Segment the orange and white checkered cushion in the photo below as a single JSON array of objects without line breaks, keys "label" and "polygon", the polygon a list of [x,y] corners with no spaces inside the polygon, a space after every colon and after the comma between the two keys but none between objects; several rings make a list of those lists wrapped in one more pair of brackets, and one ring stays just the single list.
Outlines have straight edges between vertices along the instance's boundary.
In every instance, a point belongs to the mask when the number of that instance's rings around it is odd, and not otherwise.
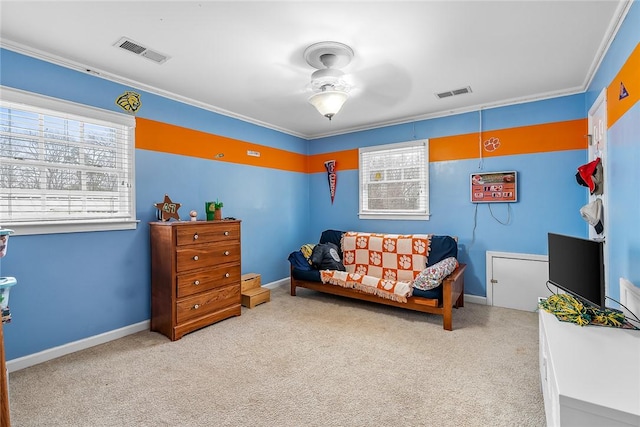
[{"label": "orange and white checkered cushion", "polygon": [[381,279],[412,282],[419,273],[426,268],[428,254],[430,246],[430,235],[422,234],[403,235],[393,234],[381,234],[358,232],[346,232],[342,238],[343,263],[348,273],[373,276]]}]

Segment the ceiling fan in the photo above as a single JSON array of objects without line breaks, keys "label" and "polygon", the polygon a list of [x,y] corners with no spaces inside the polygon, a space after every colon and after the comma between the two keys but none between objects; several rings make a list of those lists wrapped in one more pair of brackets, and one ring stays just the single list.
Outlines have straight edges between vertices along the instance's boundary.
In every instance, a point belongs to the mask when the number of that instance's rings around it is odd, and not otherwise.
[{"label": "ceiling fan", "polygon": [[311,88],[314,92],[307,100],[317,109],[319,113],[331,120],[334,115],[338,113],[348,98],[351,87],[344,79],[344,72],[339,69],[350,63],[354,55],[353,50],[347,45],[332,41],[326,41],[313,44],[306,48],[303,56],[309,65],[317,69],[311,76]]}]

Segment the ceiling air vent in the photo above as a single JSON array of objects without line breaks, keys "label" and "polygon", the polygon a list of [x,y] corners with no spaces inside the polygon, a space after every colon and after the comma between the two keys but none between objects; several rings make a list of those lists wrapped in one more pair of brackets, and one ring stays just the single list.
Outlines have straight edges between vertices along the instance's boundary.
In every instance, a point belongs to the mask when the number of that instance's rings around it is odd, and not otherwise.
[{"label": "ceiling air vent", "polygon": [[169,57],[158,52],[149,49],[130,39],[123,37],[114,44],[115,46],[133,53],[139,56],[144,57],[156,63],[161,64],[167,61]]},{"label": "ceiling air vent", "polygon": [[460,95],[473,92],[469,86],[468,87],[437,93],[435,94],[437,98],[441,99],[449,97],[454,96]]}]

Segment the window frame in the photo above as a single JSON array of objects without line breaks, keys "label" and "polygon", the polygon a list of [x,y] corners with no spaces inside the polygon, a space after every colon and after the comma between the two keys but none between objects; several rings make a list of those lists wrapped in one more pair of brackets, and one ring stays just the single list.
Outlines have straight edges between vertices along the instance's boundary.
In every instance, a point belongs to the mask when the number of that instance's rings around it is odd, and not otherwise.
[{"label": "window frame", "polygon": [[[360,219],[409,220],[427,220],[430,218],[429,171],[429,139],[422,139],[367,147],[358,148],[359,189],[359,210],[358,214]],[[397,150],[402,150],[408,148],[418,148],[423,150],[424,166],[423,172],[424,176],[420,179],[425,192],[420,196],[423,198],[424,208],[413,212],[364,209],[364,199],[365,187],[369,181],[365,181],[363,162],[363,154],[367,153],[386,152]]]},{"label": "window frame", "polygon": [[[128,158],[128,167],[125,167],[129,178],[126,192],[128,200],[128,214],[122,218],[70,219],[58,219],[50,220],[44,219],[21,221],[8,221],[0,218],[0,224],[4,227],[14,230],[16,235],[27,235],[84,232],[124,230],[136,229],[139,220],[136,219],[135,168],[135,117],[128,115],[29,92],[0,85],[0,104],[4,107],[20,109],[42,114],[42,110],[48,110],[58,117],[67,115],[74,116],[73,119],[85,119],[90,123],[94,121],[106,122],[127,128],[126,145],[122,151]],[[44,193],[48,190],[44,189],[40,193]]]}]

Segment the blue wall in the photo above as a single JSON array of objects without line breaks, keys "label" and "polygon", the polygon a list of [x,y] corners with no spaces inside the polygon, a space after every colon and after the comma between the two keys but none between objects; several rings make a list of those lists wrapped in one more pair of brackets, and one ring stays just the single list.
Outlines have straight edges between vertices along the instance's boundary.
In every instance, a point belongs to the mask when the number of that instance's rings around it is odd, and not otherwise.
[{"label": "blue wall", "polygon": [[[358,174],[356,170],[340,171],[338,164],[338,182],[335,200],[332,206],[328,194],[326,173],[312,174],[310,186],[310,241],[315,241],[324,227],[346,230],[457,235],[461,246],[460,261],[468,264],[465,280],[465,293],[481,296],[486,296],[486,251],[499,251],[538,254],[546,254],[548,231],[587,237],[587,229],[578,211],[586,202],[585,190],[576,184],[575,175],[577,167],[585,163],[587,156],[585,149],[544,153],[451,161],[430,162],[430,203],[431,217],[429,221],[364,220],[358,219]],[[314,154],[356,148],[360,146],[384,144],[414,139],[432,138],[479,131],[479,117],[477,112],[418,122],[369,131],[312,141],[310,152]],[[482,131],[580,119],[585,117],[583,94],[482,111]],[[480,170],[487,171],[517,170],[518,174],[518,202],[509,204],[472,204],[470,200],[469,175]]]},{"label": "blue wall", "polygon": [[640,287],[640,188],[638,184],[640,180],[640,102],[638,104],[624,116],[608,131],[608,162],[607,166],[611,171],[608,176],[610,189],[608,201],[609,207],[609,231],[606,238],[609,249],[609,269],[607,276],[610,286],[610,296],[615,299],[619,298],[618,280],[623,277]]},{"label": "blue wall", "polygon": [[[605,231],[607,244],[609,251],[609,271],[606,272],[609,285],[609,297],[619,299],[619,278],[624,277],[640,287],[640,188],[638,184],[640,179],[640,104],[637,103],[607,131],[607,174],[609,230]],[[640,4],[635,0],[586,93],[586,105],[587,109],[591,106],[603,88],[609,85],[640,41]],[[634,77],[638,82],[640,77],[637,73]]]},{"label": "blue wall", "polygon": [[[2,275],[17,277],[18,285],[12,289],[10,302],[14,320],[4,331],[8,361],[149,319],[150,305],[148,222],[156,219],[153,203],[161,201],[165,192],[182,205],[181,216],[193,209],[203,212],[203,201],[218,198],[225,202],[224,214],[242,219],[242,270],[260,272],[264,284],[288,277],[287,253],[304,243],[316,241],[323,229],[330,228],[459,235],[461,246],[461,261],[469,264],[466,293],[485,296],[485,254],[486,250],[546,254],[546,233],[552,231],[586,237],[588,228],[577,211],[586,203],[586,192],[574,182],[575,169],[586,161],[586,150],[577,150],[463,160],[430,163],[431,219],[427,221],[358,220],[358,171],[338,171],[338,186],[334,205],[329,200],[326,173],[303,174],[140,150],[136,150],[136,197],[139,226],[135,231],[60,234],[32,236],[11,236],[8,255],[2,260]],[[474,112],[308,141],[140,91],[143,101],[141,117],[304,154],[318,154],[371,145],[478,132],[479,112]],[[640,195],[638,191],[640,150],[640,106],[636,105],[609,130],[609,162],[613,175],[609,184],[611,264],[608,276],[613,296],[617,296],[617,277],[624,276],[640,285]],[[640,7],[635,1],[624,23],[587,91],[583,94],[492,109],[482,110],[482,128],[488,130],[585,118],[588,109],[601,89],[609,84],[640,39]],[[0,50],[0,84],[115,111],[119,111],[113,100],[129,87],[5,50]],[[479,170],[517,170],[519,174],[519,202],[508,205],[474,205],[469,202],[468,176]]]},{"label": "blue wall", "polygon": [[[263,284],[282,279],[289,275],[288,252],[303,239],[307,221],[309,176],[305,174],[168,154],[137,149],[136,154],[136,206],[139,225],[134,231],[55,234],[10,237],[8,255],[2,259],[2,276],[15,276],[19,283],[11,289],[10,302],[13,319],[10,327],[4,328],[7,360],[31,354],[147,320],[150,316],[150,266],[148,222],[156,220],[154,203],[162,201],[165,193],[182,205],[179,214],[186,219],[190,210],[195,209],[203,215],[205,201],[219,199],[225,202],[224,215],[242,219],[242,272],[260,272]],[[123,92],[132,88],[6,50],[0,50],[0,73],[2,85],[120,112],[114,100]],[[144,103],[137,116],[258,144],[304,154],[308,148],[305,140],[138,90]]]}]

